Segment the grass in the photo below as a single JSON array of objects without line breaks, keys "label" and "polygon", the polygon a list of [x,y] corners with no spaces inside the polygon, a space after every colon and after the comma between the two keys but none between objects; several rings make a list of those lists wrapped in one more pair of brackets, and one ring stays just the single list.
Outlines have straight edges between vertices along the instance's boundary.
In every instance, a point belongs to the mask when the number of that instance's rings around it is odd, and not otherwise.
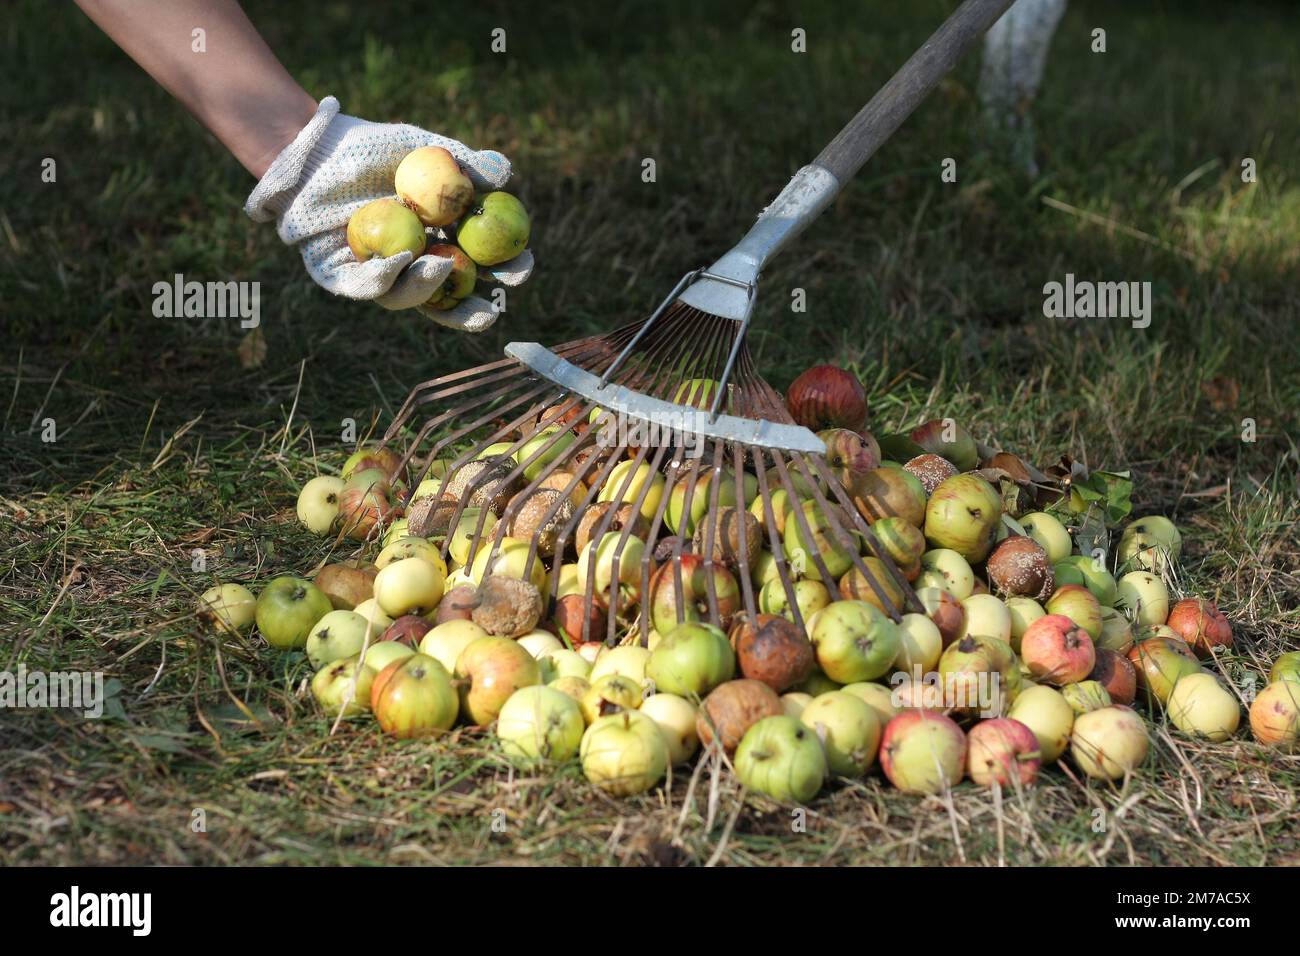
[{"label": "grass", "polygon": [[[249,11],[296,76],[359,116],[408,120],[509,153],[534,220],[538,272],[489,334],[458,338],[419,319],[329,298],[306,279],[295,254],[239,211],[251,183],[215,143],[81,17],[25,0],[3,28],[0,206],[0,292],[8,341],[0,362],[0,618],[5,668],[100,670],[117,684],[118,716],[94,722],[63,711],[9,712],[0,723],[0,860],[6,863],[811,863],[1298,864],[1300,759],[1262,751],[1243,732],[1226,745],[1199,744],[1158,720],[1152,762],[1120,789],[1086,782],[1060,765],[1034,791],[997,802],[968,783],[946,800],[903,797],[875,777],[830,787],[794,833],[790,809],[747,795],[712,764],[655,795],[616,802],[590,790],[575,767],[542,777],[511,770],[486,738],[463,730],[448,743],[400,745],[357,726],[332,735],[305,692],[306,661],[207,633],[191,617],[192,597],[216,579],[255,583],[317,566],[329,547],[295,525],[292,497],[306,478],[343,462],[342,420],[383,427],[410,387],[426,377],[494,359],[512,338],[560,342],[642,316],[682,274],[730,247],[776,190],[921,41],[949,3],[882,4],[848,21],[835,4],[814,3],[795,21],[773,4],[614,4],[595,16],[572,7],[528,22],[504,4],[471,5],[454,31],[413,31],[379,5],[317,4],[307,19],[255,2]],[[1110,4],[1072,7],[1058,33],[1036,116],[1043,174],[1033,181],[1009,166],[978,120],[975,61],[965,63],[768,273],[751,345],[770,380],[781,386],[814,361],[850,363],[870,386],[874,429],[885,433],[937,414],[956,416],[982,439],[1044,465],[1066,455],[1134,474],[1136,512],[1170,514],[1184,530],[1183,590],[1214,598],[1234,622],[1238,645],[1216,665],[1237,689],[1247,687],[1282,650],[1300,646],[1297,450],[1300,196],[1297,13],[1281,4]],[[193,279],[261,281],[266,361],[243,367],[237,321],[154,319],[151,286],[178,271]],[[1064,276],[1153,282],[1156,311],[1146,331],[1117,320],[1061,321],[1042,317],[1042,284]],[[783,312],[794,286],[808,290],[807,315]],[[492,27],[508,28],[509,55],[487,52]],[[1089,31],[1106,26],[1110,53],[1088,52]],[[789,53],[791,27],[807,29],[809,53]],[[958,183],[940,183],[939,161],[958,159]],[[57,184],[39,183],[43,158],[57,160]],[[1240,181],[1242,157],[1257,160],[1259,182]],[[640,181],[644,156],[657,159],[658,183]],[[56,421],[57,442],[41,441],[44,418]]]}]

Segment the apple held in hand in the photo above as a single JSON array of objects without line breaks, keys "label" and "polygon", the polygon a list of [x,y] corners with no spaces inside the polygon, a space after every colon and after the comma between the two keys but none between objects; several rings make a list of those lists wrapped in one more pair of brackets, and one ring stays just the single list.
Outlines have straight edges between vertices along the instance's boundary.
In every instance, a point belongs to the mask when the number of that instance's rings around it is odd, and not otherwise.
[{"label": "apple held in hand", "polygon": [[818,365],[804,371],[792,383],[787,393],[786,403],[792,417],[796,423],[814,431],[832,428],[859,430],[866,426],[867,406],[865,391],[859,379],[851,373],[834,365]]},{"label": "apple held in hand", "polygon": [[256,599],[248,589],[239,584],[229,583],[210,588],[201,595],[197,615],[204,622],[217,628],[233,633],[243,632],[254,622],[256,611]]},{"label": "apple held in hand", "polygon": [[724,632],[709,624],[695,622],[675,626],[663,636],[650,656],[645,669],[645,674],[657,691],[675,694],[691,699],[702,698],[719,685],[733,678],[735,667],[735,656]]},{"label": "apple held in hand", "polygon": [[590,783],[614,795],[625,796],[643,792],[652,788],[664,777],[669,763],[669,753],[660,728],[652,719],[634,710],[625,710],[599,718],[587,728],[581,740],[580,753],[583,771]]},{"label": "apple held in hand", "polygon": [[813,798],[822,787],[828,772],[828,768],[822,746],[812,730],[793,718],[780,714],[764,718],[749,728],[737,748],[734,761],[737,775],[743,786],[778,800],[805,803]]},{"label": "apple held in hand", "polygon": [[320,668],[311,681],[311,690],[322,710],[328,715],[353,716],[370,711],[370,694],[377,672],[368,664],[363,665],[357,656],[333,661]]},{"label": "apple held in hand", "polygon": [[305,650],[312,665],[318,669],[333,661],[359,655],[367,640],[374,642],[379,641],[379,633],[365,617],[349,610],[333,610],[322,617],[313,627],[306,641]]},{"label": "apple held in hand", "polygon": [[512,639],[488,635],[478,639],[466,646],[457,659],[455,671],[456,684],[460,698],[460,712],[467,721],[476,725],[486,725],[495,720],[507,700],[519,689],[540,683],[541,675],[538,662]]},{"label": "apple held in hand", "polygon": [[369,202],[353,213],[348,222],[346,233],[348,246],[358,262],[365,262],[376,257],[386,258],[408,251],[416,258],[423,253],[426,243],[424,228],[417,215],[399,201],[388,197]]},{"label": "apple held in hand", "polygon": [[371,687],[371,709],[384,732],[400,739],[421,737],[448,730],[453,726],[458,712],[457,695],[446,669],[435,659],[417,653],[399,659],[391,663],[375,677]]},{"label": "apple held in hand", "polygon": [[1189,675],[1178,682],[1171,692],[1166,706],[1169,717],[1176,727],[1190,735],[1206,738],[1215,742],[1225,741],[1235,733],[1240,720],[1240,710],[1237,698],[1227,690],[1212,673],[1203,672]]},{"label": "apple held in hand", "polygon": [[881,729],[879,720],[873,709],[858,697],[844,691],[833,691],[814,698],[801,712],[800,721],[815,732],[823,746],[829,770],[838,775],[848,777],[862,777],[875,762],[880,743]]},{"label": "apple held in hand", "polygon": [[517,690],[504,704],[497,718],[496,733],[505,754],[512,759],[527,763],[539,761],[558,762],[567,761],[578,754],[586,725],[576,702],[561,691],[546,686],[529,686]]},{"label": "apple held in hand", "polygon": [[345,483],[342,479],[332,476],[318,476],[308,481],[299,492],[296,505],[296,511],[299,521],[310,531],[319,535],[327,534],[333,526],[339,515],[339,499]]},{"label": "apple held in hand", "polygon": [[886,776],[895,787],[904,792],[938,794],[960,782],[965,772],[967,753],[966,736],[955,722],[938,712],[925,710],[907,710],[894,717],[884,728],[880,750],[881,766]]},{"label": "apple held in hand", "polygon": [[425,146],[411,151],[399,163],[394,174],[394,189],[398,196],[413,212],[422,224],[437,227],[449,225],[464,215],[474,199],[473,185],[449,150],[436,146]]},{"label": "apple held in hand", "polygon": [[901,638],[898,626],[875,607],[860,601],[840,601],[831,604],[816,615],[809,634],[819,666],[828,677],[841,684],[872,680],[888,672],[899,653]]},{"label": "apple held in hand", "polygon": [[271,646],[279,650],[303,649],[313,626],[333,609],[328,597],[308,581],[290,576],[274,579],[263,591],[257,600],[255,614],[258,630]]},{"label": "apple held in hand", "polygon": [[1042,763],[1042,757],[1037,738],[1028,726],[1012,718],[997,718],[977,723],[968,733],[968,770],[973,781],[982,786],[1029,786],[1035,782]]},{"label": "apple held in hand", "polygon": [[1075,762],[1088,776],[1100,779],[1119,780],[1139,767],[1146,759],[1149,748],[1149,737],[1143,720],[1132,710],[1117,705],[1088,712],[1075,719],[1071,740],[1071,752]]},{"label": "apple held in hand", "polygon": [[1250,707],[1249,718],[1252,732],[1259,743],[1286,751],[1293,751],[1300,747],[1300,682],[1293,680],[1279,680],[1271,684],[1258,694]]},{"label": "apple held in hand", "polygon": [[497,191],[486,194],[477,205],[471,207],[457,229],[457,243],[473,261],[482,267],[496,265],[514,258],[525,250],[530,232],[530,221],[526,209],[516,197],[504,192]]},{"label": "apple held in hand", "polygon": [[974,474],[960,474],[943,482],[935,491],[926,506],[924,532],[927,540],[933,548],[948,548],[955,551],[969,562],[980,562],[988,555],[996,541],[1002,510],[1002,501],[996,490],[984,479]]}]

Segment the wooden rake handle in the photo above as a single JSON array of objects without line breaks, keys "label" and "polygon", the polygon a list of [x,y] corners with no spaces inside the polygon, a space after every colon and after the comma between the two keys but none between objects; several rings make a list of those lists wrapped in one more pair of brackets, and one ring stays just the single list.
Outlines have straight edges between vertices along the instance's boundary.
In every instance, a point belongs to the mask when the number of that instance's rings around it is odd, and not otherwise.
[{"label": "wooden rake handle", "polygon": [[966,0],[907,61],[820,153],[814,162],[834,175],[841,186],[855,175],[860,168],[895,131],[980,37],[995,23],[1014,0]]}]

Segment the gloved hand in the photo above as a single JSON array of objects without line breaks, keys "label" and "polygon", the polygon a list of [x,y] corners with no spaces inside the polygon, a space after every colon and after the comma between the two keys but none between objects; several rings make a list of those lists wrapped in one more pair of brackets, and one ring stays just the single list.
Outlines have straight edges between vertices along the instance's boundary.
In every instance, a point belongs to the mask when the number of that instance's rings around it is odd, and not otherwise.
[{"label": "gloved hand", "polygon": [[[452,267],[452,260],[427,254],[416,258],[409,252],[357,262],[346,243],[346,224],[353,213],[372,200],[394,196],[394,173],[399,162],[410,150],[429,145],[441,146],[451,152],[478,190],[500,189],[512,175],[509,160],[493,150],[473,151],[463,144],[410,125],[373,123],[339,113],[339,102],[332,96],[323,99],[315,116],[273,162],[246,201],[245,212],[257,222],[276,221],[278,234],[286,244],[298,245],[311,278],[331,293],[357,299],[372,299],[387,309],[401,309],[422,306],[446,279]],[[478,332],[490,326],[498,316],[495,305],[471,295],[450,311],[420,307],[420,311],[441,324],[464,331]],[[512,287],[521,283],[532,273],[533,257],[527,249],[513,260],[480,271],[480,275]],[[443,237],[438,229],[425,232]]]}]

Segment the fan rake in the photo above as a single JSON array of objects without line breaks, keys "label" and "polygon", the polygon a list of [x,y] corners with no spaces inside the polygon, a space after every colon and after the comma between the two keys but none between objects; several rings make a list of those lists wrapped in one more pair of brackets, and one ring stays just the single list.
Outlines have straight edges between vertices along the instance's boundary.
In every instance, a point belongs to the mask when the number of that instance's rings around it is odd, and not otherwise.
[{"label": "fan rake", "polygon": [[[444,557],[458,537],[470,581],[507,573],[543,585],[554,603],[568,593],[583,595],[582,625],[568,635],[574,641],[640,639],[686,620],[707,620],[725,631],[739,614],[756,617],[763,592],[805,629],[797,585],[805,577],[876,605],[896,621],[905,611],[924,611],[906,579],[870,528],[878,513],[829,465],[821,438],[793,422],[781,395],[759,375],[746,341],[762,266],[812,221],[1011,1],[967,0],[810,164],[800,170],[737,246],[709,267],[688,273],[647,320],[548,349],[536,343],[510,343],[503,360],[425,381],[410,393],[384,438],[386,446],[403,446],[400,470],[414,467],[407,504],[410,533],[441,538]],[[419,483],[433,474],[434,491],[414,498]],[[429,415],[408,441],[417,414]]]}]

